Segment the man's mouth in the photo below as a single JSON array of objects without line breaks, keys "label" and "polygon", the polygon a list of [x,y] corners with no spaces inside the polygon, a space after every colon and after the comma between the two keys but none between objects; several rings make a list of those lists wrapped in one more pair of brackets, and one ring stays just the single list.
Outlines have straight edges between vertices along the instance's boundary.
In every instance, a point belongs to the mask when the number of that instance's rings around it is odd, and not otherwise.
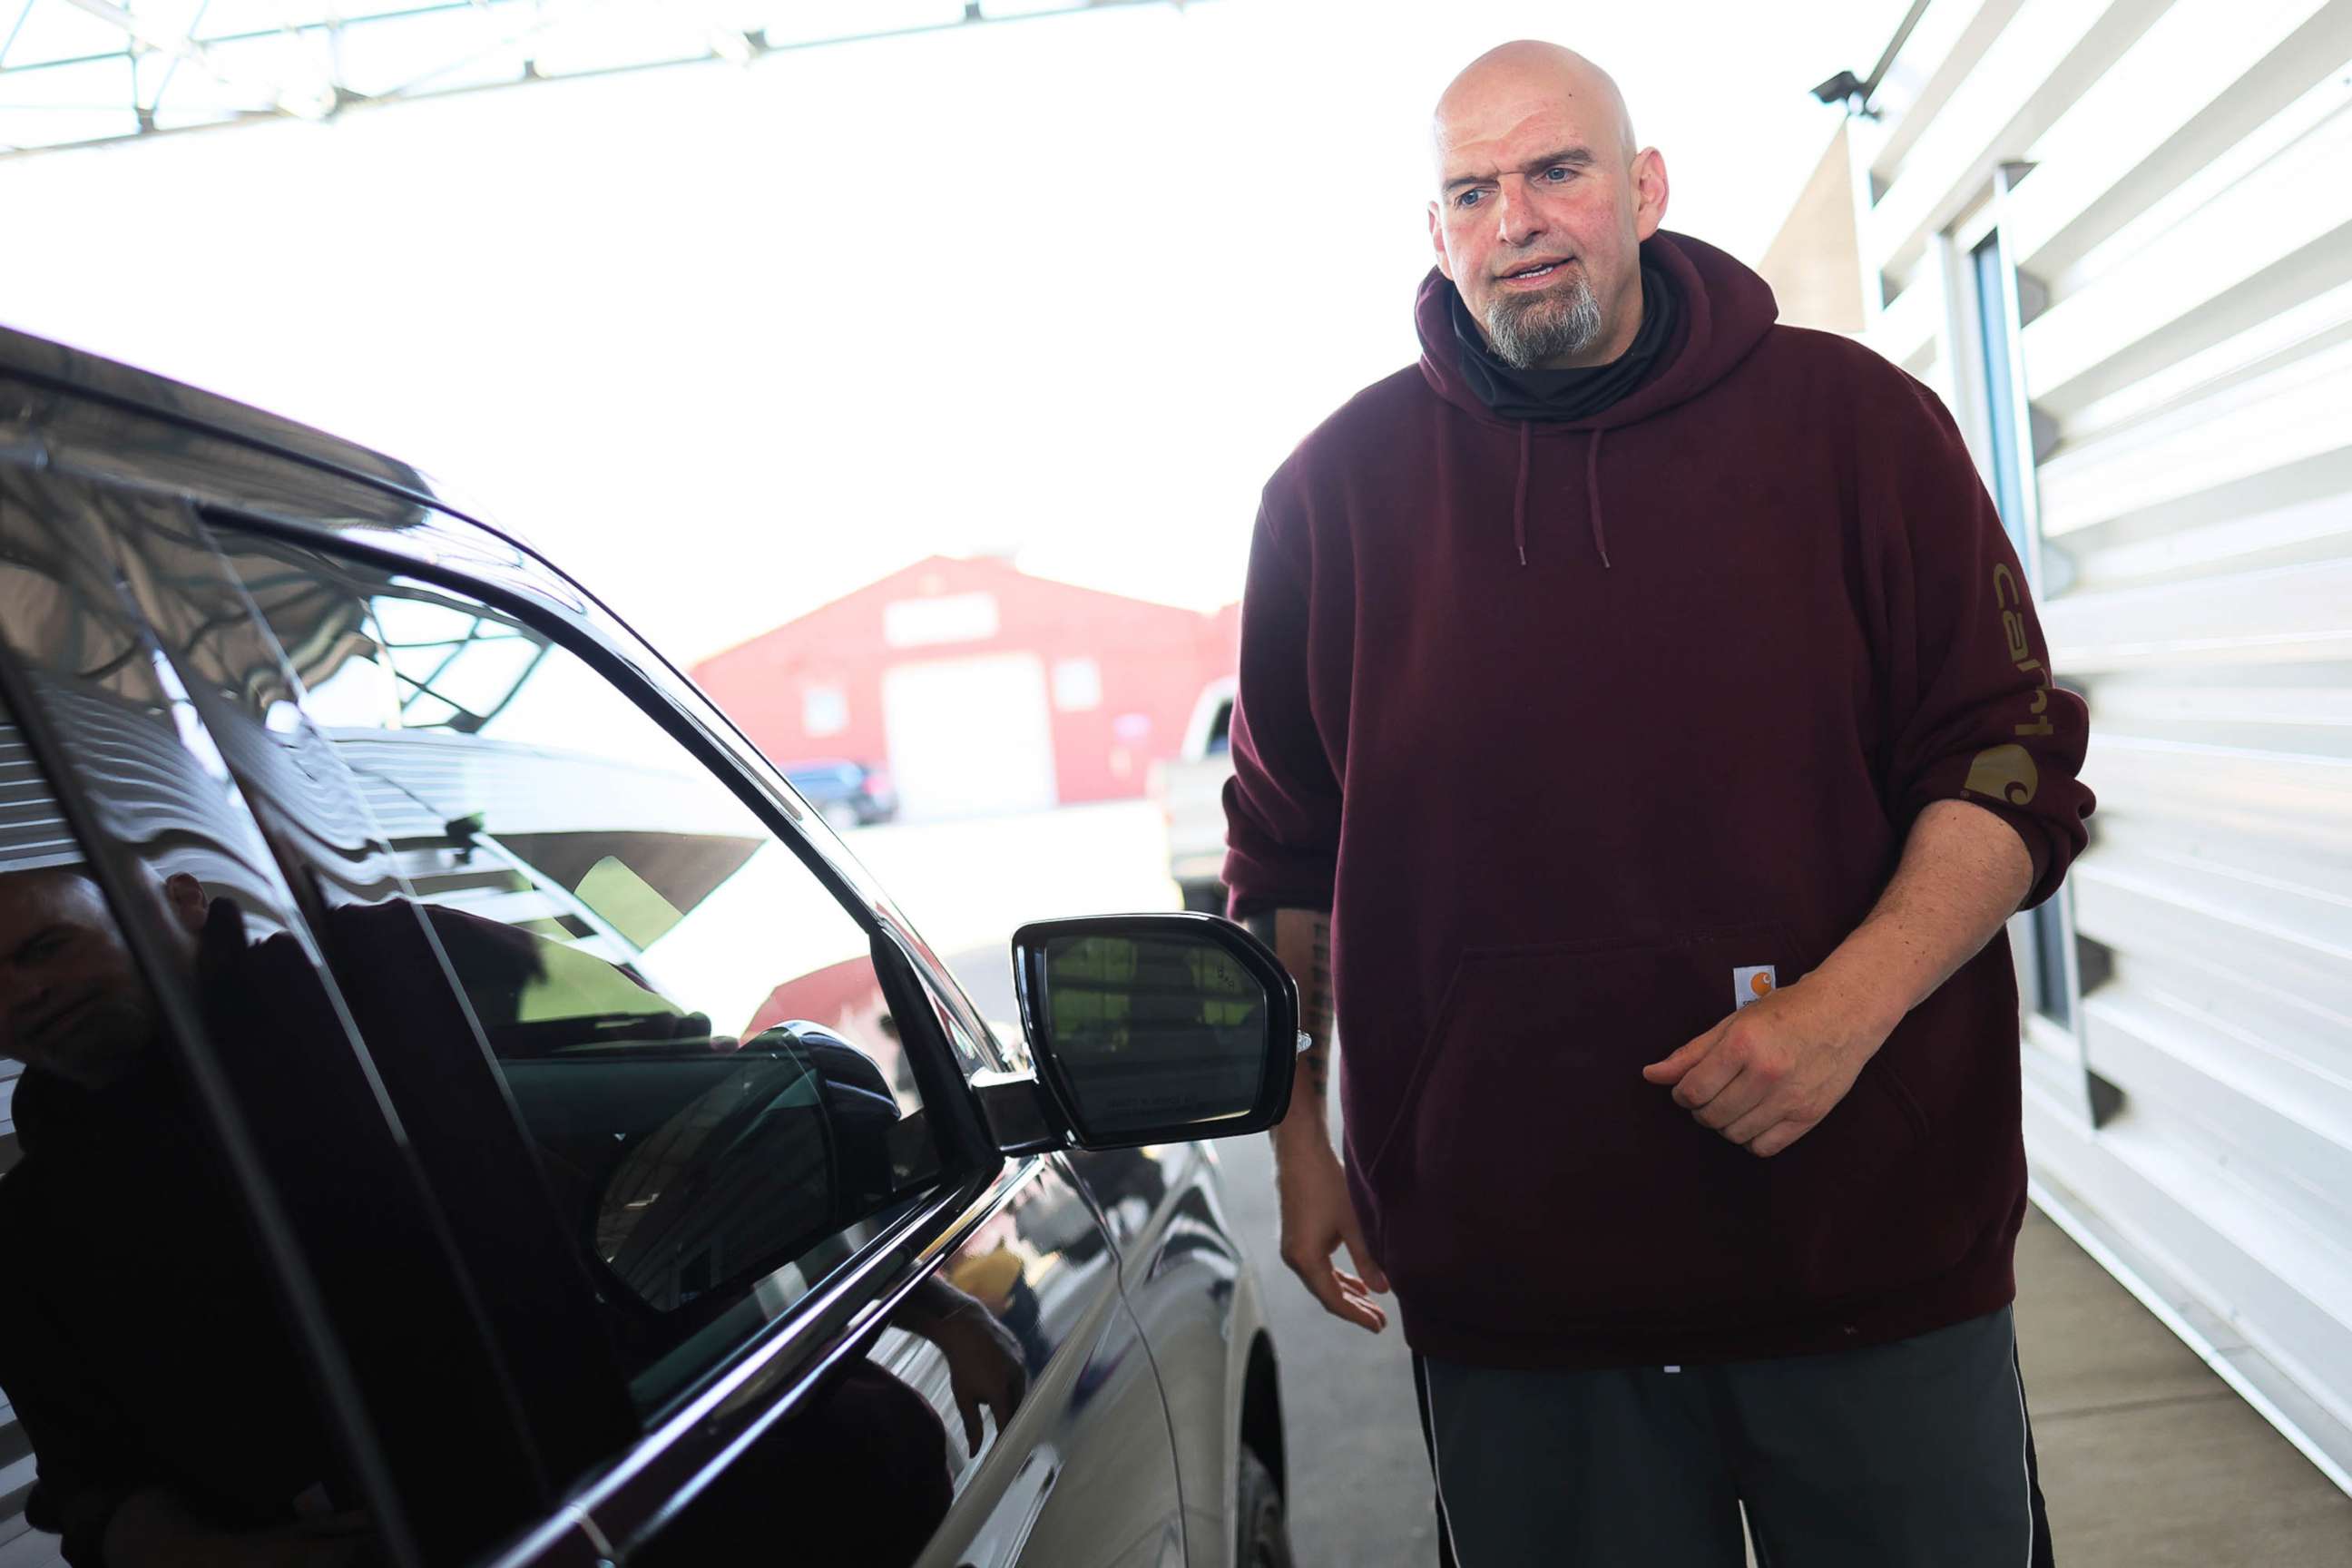
[{"label": "man's mouth", "polygon": [[1541,281],[1549,279],[1565,268],[1573,258],[1561,258],[1551,260],[1529,263],[1501,275],[1501,281],[1507,283],[1522,283]]},{"label": "man's mouth", "polygon": [[44,1015],[23,1022],[17,1032],[26,1040],[36,1043],[46,1043],[68,1031],[91,1011],[101,999],[100,993],[92,991],[54,1007]]}]

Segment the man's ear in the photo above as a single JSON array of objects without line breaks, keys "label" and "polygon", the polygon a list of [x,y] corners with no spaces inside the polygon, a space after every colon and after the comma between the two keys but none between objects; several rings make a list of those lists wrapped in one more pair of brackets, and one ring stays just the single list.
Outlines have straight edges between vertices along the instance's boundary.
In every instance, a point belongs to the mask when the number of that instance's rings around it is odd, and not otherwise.
[{"label": "man's ear", "polygon": [[1438,269],[1450,281],[1454,279],[1445,247],[1439,206],[1433,200],[1428,205],[1427,215],[1431,238]]},{"label": "man's ear", "polygon": [[204,925],[209,900],[200,881],[192,875],[184,872],[173,874],[164,880],[164,889],[167,906],[175,922],[191,934],[199,933]]},{"label": "man's ear", "polygon": [[1638,153],[1632,169],[1632,183],[1635,200],[1634,225],[1637,240],[1645,240],[1654,236],[1661,226],[1668,205],[1669,182],[1663,156],[1654,147]]}]

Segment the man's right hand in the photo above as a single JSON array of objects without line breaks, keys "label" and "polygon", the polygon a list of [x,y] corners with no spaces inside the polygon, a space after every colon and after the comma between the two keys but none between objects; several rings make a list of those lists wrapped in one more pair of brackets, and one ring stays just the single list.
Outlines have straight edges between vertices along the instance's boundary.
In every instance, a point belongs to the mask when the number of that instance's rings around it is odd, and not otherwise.
[{"label": "man's right hand", "polygon": [[[1376,1333],[1385,1328],[1388,1313],[1371,1297],[1389,1290],[1389,1281],[1367,1246],[1349,1193],[1340,1161],[1326,1141],[1302,1141],[1291,1149],[1276,1148],[1276,1176],[1279,1206],[1279,1250],[1281,1258],[1330,1314]],[[1360,1276],[1338,1268],[1333,1254],[1343,1243]]]}]

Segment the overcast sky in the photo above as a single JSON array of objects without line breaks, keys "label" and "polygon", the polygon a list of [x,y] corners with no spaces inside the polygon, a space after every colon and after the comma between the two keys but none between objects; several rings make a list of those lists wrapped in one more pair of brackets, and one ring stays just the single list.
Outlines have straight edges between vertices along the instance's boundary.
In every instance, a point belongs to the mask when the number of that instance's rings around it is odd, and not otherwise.
[{"label": "overcast sky", "polygon": [[930,552],[1012,551],[1028,571],[1203,608],[1237,595],[1258,487],[1299,437],[1349,394],[1412,359],[1411,293],[1428,265],[1426,110],[1460,64],[1513,36],[1568,42],[1612,68],[1673,181],[1668,225],[1757,260],[1836,126],[1806,89],[1843,67],[1864,72],[1904,11],[1903,0],[1807,0],[1781,5],[1664,0],[1610,7],[1472,0],[1381,6],[1342,0],[1202,0],[773,56],[750,68],[699,66],[0,163],[0,321],[172,374],[381,447],[481,498],[674,655],[689,659],[742,639]]}]

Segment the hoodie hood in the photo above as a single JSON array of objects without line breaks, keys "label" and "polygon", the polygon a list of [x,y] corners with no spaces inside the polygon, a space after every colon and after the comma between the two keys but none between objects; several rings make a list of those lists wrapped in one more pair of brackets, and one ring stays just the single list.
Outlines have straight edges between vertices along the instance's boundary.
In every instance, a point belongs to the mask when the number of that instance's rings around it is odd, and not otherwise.
[{"label": "hoodie hood", "polygon": [[1532,439],[1573,433],[1587,438],[1586,486],[1591,537],[1601,565],[1609,565],[1601,475],[1602,435],[1674,408],[1713,387],[1756,348],[1777,320],[1777,303],[1767,281],[1728,254],[1689,237],[1661,230],[1641,245],[1641,263],[1664,274],[1677,291],[1682,315],[1678,342],[1667,349],[1659,368],[1624,398],[1581,419],[1541,423],[1508,419],[1494,413],[1465,381],[1452,315],[1454,285],[1433,267],[1419,287],[1415,310],[1422,376],[1438,396],[1485,425],[1517,428],[1519,469],[1514,487],[1513,543],[1520,564],[1525,565],[1528,468]]}]

